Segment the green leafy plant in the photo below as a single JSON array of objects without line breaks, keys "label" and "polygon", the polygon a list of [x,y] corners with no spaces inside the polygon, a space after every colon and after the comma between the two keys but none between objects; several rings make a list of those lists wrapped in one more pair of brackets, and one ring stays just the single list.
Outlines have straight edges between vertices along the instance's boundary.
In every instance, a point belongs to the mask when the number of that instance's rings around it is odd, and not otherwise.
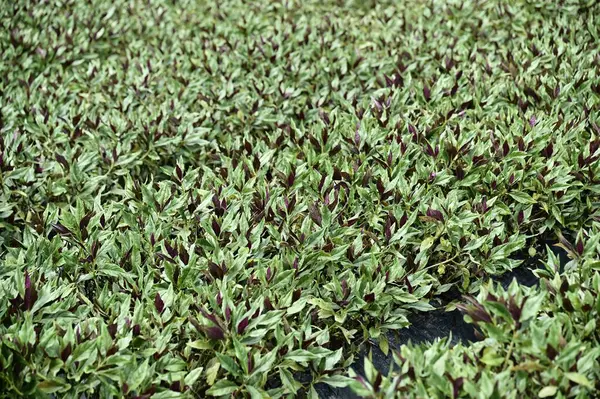
[{"label": "green leafy plant", "polygon": [[470,298],[461,306],[467,319],[477,327],[483,336],[482,340],[467,346],[460,344],[452,347],[446,338],[427,345],[403,345],[394,355],[396,368],[385,377],[375,369],[369,359],[365,360],[365,378],[358,376],[353,388],[365,397],[389,398],[396,397],[515,397],[590,397],[600,386],[598,370],[600,355],[598,328],[600,274],[587,268],[564,274],[559,273],[557,260],[550,251],[544,274],[549,275],[537,287],[523,288],[514,281],[506,290],[494,284],[482,288],[476,298]]},{"label": "green leafy plant", "polygon": [[[348,371],[363,343],[372,339],[388,352],[388,333],[410,326],[410,315],[440,307],[439,297],[453,288],[476,299],[464,308],[483,333],[497,340],[447,350],[448,341],[401,349],[401,367],[427,352],[430,359],[442,352],[459,367],[462,356],[504,360],[481,371],[487,381],[456,388],[464,375],[400,378],[409,395],[485,392],[521,381],[517,391],[529,395],[586,395],[597,381],[591,357],[575,369],[571,358],[525,377],[508,380],[530,346],[524,341],[546,316],[568,343],[593,355],[598,340],[572,328],[597,321],[597,313],[577,308],[597,292],[600,131],[597,2],[489,1],[270,1],[93,1],[62,0],[53,2],[14,1],[0,7],[0,309],[0,394],[9,397],[251,397],[317,396],[315,385],[356,386]],[[572,259],[563,269],[537,272],[554,284],[556,278],[570,280],[563,304],[553,310],[551,288],[497,290],[486,282],[521,265],[525,251],[535,252],[539,237],[554,237]],[[359,393],[381,395],[372,378],[389,381],[370,370]],[[532,318],[514,320],[516,309]],[[385,392],[395,395],[393,375]],[[570,307],[581,313],[569,324]],[[522,306],[536,297],[535,307]],[[480,370],[465,364],[465,372]]]}]

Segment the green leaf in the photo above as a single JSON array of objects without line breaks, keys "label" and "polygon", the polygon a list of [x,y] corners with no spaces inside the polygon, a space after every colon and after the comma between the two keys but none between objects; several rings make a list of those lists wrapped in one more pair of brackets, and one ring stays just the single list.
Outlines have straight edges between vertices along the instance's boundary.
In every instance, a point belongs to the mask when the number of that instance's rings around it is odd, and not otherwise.
[{"label": "green leaf", "polygon": [[42,381],[37,384],[37,389],[43,392],[43,393],[50,394],[58,392],[65,392],[71,389],[71,385],[61,380],[54,379],[52,380],[48,380]]},{"label": "green leaf", "polygon": [[545,298],[545,294],[546,293],[542,292],[538,294],[527,298],[525,303],[520,317],[520,321],[523,322],[528,320],[537,316],[540,310],[542,305]]},{"label": "green leaf", "polygon": [[340,348],[334,352],[330,355],[328,355],[325,359],[325,370],[332,370],[337,363],[341,360],[343,353],[343,348]]},{"label": "green leaf", "polygon": [[185,378],[185,384],[192,387],[199,378],[200,377],[203,370],[203,367],[197,367],[188,373]]},{"label": "green leaf", "polygon": [[339,388],[343,388],[348,386],[355,381],[354,380],[354,379],[346,376],[337,374],[338,375],[332,375],[321,377],[319,380],[319,382],[328,384],[329,385],[333,387]]},{"label": "green leaf", "polygon": [[295,395],[297,392],[302,386],[299,382],[295,380],[292,374],[287,370],[283,368],[279,368],[279,376],[282,383],[288,390],[291,393]]},{"label": "green leaf", "polygon": [[508,310],[505,305],[499,302],[491,301],[485,301],[485,306],[491,309],[493,313],[503,318],[506,322],[511,323],[513,322],[513,318],[512,316]]},{"label": "green leaf", "polygon": [[504,361],[504,358],[498,354],[497,354],[495,350],[491,350],[491,348],[487,348],[490,349],[485,351],[483,356],[480,359],[481,362],[489,366],[497,366],[501,365]]},{"label": "green leaf", "polygon": [[472,240],[467,243],[463,249],[463,251],[464,251],[468,252],[473,251],[479,248],[485,243],[488,238],[487,236],[483,236],[476,239]]},{"label": "green leaf", "polygon": [[209,386],[213,385],[217,377],[220,368],[220,364],[217,358],[213,358],[208,364],[206,370],[206,381]]},{"label": "green leaf", "polygon": [[167,390],[160,392],[152,395],[152,399],[174,399],[183,398],[185,397],[183,393],[178,392],[170,390]]},{"label": "green leaf", "polygon": [[35,331],[31,312],[27,311],[25,314],[25,320],[19,332],[19,340],[21,344],[27,344],[34,345],[36,340],[36,335],[37,335]]},{"label": "green leaf", "polygon": [[435,241],[435,237],[433,237],[431,236],[426,238],[421,242],[420,247],[420,252],[424,252],[428,249],[433,245]]},{"label": "green leaf", "polygon": [[373,365],[371,361],[368,357],[364,357],[364,368],[365,376],[367,379],[367,381],[373,381],[377,372]]},{"label": "green leaf", "polygon": [[558,387],[556,386],[546,386],[539,391],[538,396],[538,397],[542,398],[546,398],[555,396],[558,391]]},{"label": "green leaf", "polygon": [[538,201],[536,201],[528,194],[524,192],[520,191],[511,191],[513,192],[509,192],[509,195],[518,202],[522,204],[534,204]]},{"label": "green leaf", "polygon": [[389,348],[389,344],[387,339],[384,334],[383,336],[380,336],[378,343],[379,343],[379,347],[382,352],[385,356],[388,356]]},{"label": "green leaf", "polygon": [[296,314],[302,311],[306,305],[307,303],[307,299],[303,298],[302,298],[298,300],[287,309],[287,315],[291,315]]},{"label": "green leaf", "polygon": [[228,371],[234,376],[236,376],[236,377],[241,375],[241,369],[233,358],[229,356],[221,354],[222,353],[216,353],[217,358],[218,358],[222,368]]},{"label": "green leaf", "polygon": [[251,376],[259,375],[266,372],[271,369],[272,366],[277,358],[277,348],[276,348],[269,352],[258,359],[255,364],[255,368],[253,371]]},{"label": "green leaf", "polygon": [[142,364],[135,367],[127,380],[128,385],[130,391],[136,391],[146,379],[150,377],[150,370],[149,361],[147,358]]},{"label": "green leaf", "polygon": [[444,375],[446,369],[446,365],[449,353],[450,352],[444,352],[441,357],[437,360],[435,362],[432,367],[432,369],[436,374],[441,376]]},{"label": "green leaf", "polygon": [[251,399],[269,399],[270,397],[267,393],[262,390],[252,386],[247,386],[245,387],[246,391],[250,394]]},{"label": "green leaf", "polygon": [[222,396],[231,394],[240,388],[234,383],[228,380],[222,379],[217,382],[210,388],[206,392],[207,395],[214,396]]},{"label": "green leaf", "polygon": [[525,247],[526,242],[524,236],[512,236],[509,241],[505,244],[500,245],[492,249],[492,255],[489,257],[493,260],[503,260],[507,258],[514,252]]},{"label": "green leaf", "polygon": [[316,355],[306,350],[301,349],[297,349],[286,354],[284,358],[290,360],[297,362],[305,362],[319,358]]},{"label": "green leaf", "polygon": [[210,341],[206,340],[195,340],[197,341],[192,341],[187,343],[186,345],[191,348],[201,350],[208,350],[212,349],[212,344]]},{"label": "green leaf", "polygon": [[590,389],[593,389],[593,387],[589,380],[582,374],[575,372],[566,372],[568,373],[564,373],[565,377],[579,385],[581,385]]}]

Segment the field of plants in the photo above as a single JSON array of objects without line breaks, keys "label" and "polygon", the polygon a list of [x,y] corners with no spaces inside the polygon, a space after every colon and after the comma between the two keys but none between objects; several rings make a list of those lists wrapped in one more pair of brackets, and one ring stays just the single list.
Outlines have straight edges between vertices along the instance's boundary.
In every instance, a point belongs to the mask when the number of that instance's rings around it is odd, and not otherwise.
[{"label": "field of plants", "polygon": [[[383,398],[593,398],[600,392],[600,2],[592,0],[222,0],[0,0],[0,398]],[[426,317],[458,314],[468,338],[452,330],[424,336]]]}]

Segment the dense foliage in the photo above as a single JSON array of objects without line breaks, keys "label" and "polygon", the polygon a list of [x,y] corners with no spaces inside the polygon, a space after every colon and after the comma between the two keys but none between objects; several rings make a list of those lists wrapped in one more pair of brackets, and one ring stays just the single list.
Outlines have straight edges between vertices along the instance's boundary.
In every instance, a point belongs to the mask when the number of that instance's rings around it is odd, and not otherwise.
[{"label": "dense foliage", "polygon": [[[17,0],[0,5],[0,397],[142,397],[163,398],[215,396],[256,398],[315,395],[314,384],[351,385],[361,396],[402,397],[589,397],[600,382],[599,316],[600,70],[600,5],[593,1],[312,1],[63,0],[44,2]],[[448,340],[402,347],[395,355],[397,367],[386,377],[369,366],[356,380],[349,368],[360,345],[370,338],[390,352],[386,334],[409,326],[409,314],[440,307],[439,295],[457,288],[470,299],[458,305],[477,326],[485,340],[450,348]],[[549,253],[539,287],[500,289],[487,281],[520,265],[523,253],[533,257],[541,237],[553,237],[573,258],[563,269]],[[297,381],[299,372],[312,374],[310,384]]]},{"label": "dense foliage", "polygon": [[[365,377],[359,376],[353,387],[364,397],[385,398],[401,397],[436,398],[448,397],[491,398],[567,397],[588,398],[600,391],[600,274],[597,270],[600,266],[600,262],[595,262],[595,273],[586,267],[584,272],[574,271],[582,267],[579,256],[568,264],[574,269],[565,275],[560,276],[558,259],[550,253],[545,269],[538,272],[546,277],[538,287],[527,289],[514,283],[506,290],[492,285],[481,290],[477,298],[470,298],[467,305],[460,305],[467,313],[466,317],[480,329],[484,339],[468,346],[458,345],[451,347],[447,338],[427,345],[405,345],[393,356],[397,367],[385,377],[366,358]],[[596,233],[596,244],[600,236]]]}]

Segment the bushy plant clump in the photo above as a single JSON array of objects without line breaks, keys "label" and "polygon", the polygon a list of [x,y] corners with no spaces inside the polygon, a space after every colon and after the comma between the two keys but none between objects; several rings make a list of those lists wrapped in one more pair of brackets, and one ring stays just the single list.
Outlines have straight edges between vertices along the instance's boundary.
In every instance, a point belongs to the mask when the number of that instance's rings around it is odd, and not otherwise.
[{"label": "bushy plant clump", "polygon": [[[208,397],[274,398],[317,395],[313,385],[351,386],[359,395],[381,397],[589,397],[599,385],[599,268],[600,94],[599,5],[594,1],[318,1],[64,0],[45,2],[18,0],[0,6],[0,396],[11,397]],[[456,304],[478,328],[485,340],[450,348],[448,340],[390,350],[386,334],[408,327],[411,312],[425,312],[440,306],[439,297],[453,288],[472,299]],[[562,269],[551,254],[538,274],[545,279],[536,287],[495,288],[487,280],[521,265],[523,252],[533,257],[539,237],[554,237],[573,259]],[[394,352],[397,366],[387,377],[368,366],[363,377],[350,371],[360,345],[373,339],[385,353]],[[310,382],[297,378],[308,373]]]},{"label": "bushy plant clump", "polygon": [[[593,264],[594,272],[588,267],[581,271],[581,257],[576,257],[569,263],[570,271],[561,275],[558,259],[549,251],[545,269],[538,272],[544,277],[539,286],[532,288],[521,287],[515,282],[506,290],[498,286],[490,285],[481,290],[476,298],[470,298],[467,303],[459,305],[467,314],[466,318],[477,326],[482,335],[482,340],[466,346],[461,344],[451,347],[448,338],[440,339],[430,344],[402,346],[394,355],[395,368],[386,376],[375,369],[369,358],[365,359],[365,376],[358,376],[352,387],[362,396],[376,398],[412,397],[419,398],[431,397],[502,398],[568,397],[585,398],[594,397],[600,390],[599,358],[600,350],[600,277],[598,260]],[[596,229],[594,239],[597,245],[598,237]]]}]

